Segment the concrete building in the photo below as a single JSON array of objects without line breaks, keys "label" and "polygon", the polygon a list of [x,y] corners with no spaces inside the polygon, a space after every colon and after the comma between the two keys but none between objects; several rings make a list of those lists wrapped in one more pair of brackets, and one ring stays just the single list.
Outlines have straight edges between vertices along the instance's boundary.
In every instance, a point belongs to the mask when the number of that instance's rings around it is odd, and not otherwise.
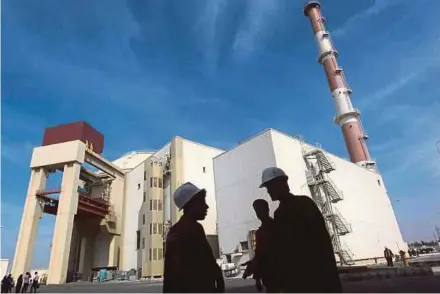
[{"label": "concrete building", "polygon": [[[124,258],[121,270],[137,269],[140,277],[154,277],[163,275],[164,242],[167,231],[171,225],[177,221],[181,214],[177,209],[172,198],[175,189],[185,182],[190,181],[207,190],[207,203],[210,208],[206,219],[201,222],[211,246],[215,255],[219,256],[216,222],[216,209],[213,164],[212,158],[224,152],[218,149],[197,143],[176,136],[172,141],[154,153],[147,154],[131,153],[115,161],[117,165],[125,162],[127,167],[131,168],[126,175],[126,190],[125,225],[127,233],[124,237]],[[136,167],[132,165],[129,161],[139,163]]]},{"label": "concrete building", "polygon": [[0,277],[2,278],[8,273],[9,267],[9,260],[7,259],[0,259]]},{"label": "concrete building", "polygon": [[[31,176],[18,237],[12,271],[15,278],[31,268],[38,223],[43,213],[55,214],[56,218],[47,277],[47,284],[58,284],[79,279],[88,280],[92,272],[102,268],[128,271],[132,269],[137,270],[140,277],[163,276],[163,245],[167,227],[179,219],[180,213],[175,206],[171,196],[180,185],[187,181],[191,181],[207,190],[207,202],[210,207],[208,216],[202,223],[214,252],[218,252],[214,179],[212,159],[224,151],[176,137],[159,151],[143,152],[131,152],[112,162],[100,155],[103,150],[104,137],[85,122],[80,122],[46,129],[42,146],[34,148],[30,165]],[[59,188],[50,190],[45,188],[49,175],[60,171],[64,174]]]},{"label": "concrete building", "polygon": [[[302,141],[273,130],[266,131],[225,152],[221,150],[177,137],[157,151],[136,151],[128,153],[112,162],[100,155],[104,142],[102,135],[85,123],[81,122],[47,129],[42,146],[34,148],[30,166],[31,174],[12,270],[14,278],[31,268],[38,222],[44,212],[56,215],[55,227],[47,276],[47,284],[58,284],[79,279],[88,280],[92,272],[103,268],[127,271],[136,270],[138,277],[155,277],[163,275],[164,242],[168,230],[181,216],[172,199],[173,192],[183,183],[189,181],[207,190],[208,216],[202,223],[215,256],[222,254],[231,255],[233,262],[243,262],[252,255],[253,233],[259,224],[252,209],[253,199],[268,197],[265,190],[258,188],[262,170],[270,166],[282,167],[289,176],[289,183],[294,194],[308,195],[316,202],[325,217],[335,250],[341,264],[375,263],[381,258],[384,245],[394,250],[406,249],[381,176],[378,172],[337,157]],[[54,172],[64,172],[59,189],[44,189],[48,178]],[[271,211],[277,208],[272,202]]]},{"label": "concrete building", "polygon": [[328,229],[332,238],[335,252],[341,264],[372,264],[383,258],[384,245],[396,252],[400,249],[406,250],[407,246],[403,239],[390,202],[384,182],[380,174],[326,152],[319,147],[307,144],[301,140],[270,129],[253,137],[230,150],[225,152],[214,158],[214,164],[219,240],[221,253],[246,261],[252,253],[252,234],[260,225],[254,214],[252,202],[259,197],[269,201],[272,214],[278,205],[271,202],[265,189],[260,189],[261,173],[264,168],[274,166],[282,168],[289,177],[289,183],[292,193],[311,197],[320,208],[326,220]]}]

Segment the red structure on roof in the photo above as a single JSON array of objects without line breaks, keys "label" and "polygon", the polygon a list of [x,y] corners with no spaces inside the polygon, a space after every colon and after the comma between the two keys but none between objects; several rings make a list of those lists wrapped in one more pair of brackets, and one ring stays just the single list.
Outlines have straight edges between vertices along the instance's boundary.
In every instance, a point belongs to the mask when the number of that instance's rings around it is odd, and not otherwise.
[{"label": "red structure on roof", "polygon": [[42,146],[50,145],[72,141],[79,140],[92,146],[94,152],[100,154],[103,152],[104,144],[104,136],[85,121],[70,123],[46,128],[44,134]]}]

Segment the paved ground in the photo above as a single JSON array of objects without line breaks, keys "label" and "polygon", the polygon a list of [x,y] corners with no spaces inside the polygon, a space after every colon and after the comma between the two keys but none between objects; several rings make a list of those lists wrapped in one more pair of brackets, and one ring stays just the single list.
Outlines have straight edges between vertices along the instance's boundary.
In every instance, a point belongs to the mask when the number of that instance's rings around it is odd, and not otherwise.
[{"label": "paved ground", "polygon": [[[440,276],[423,276],[421,277],[400,278],[375,281],[350,282],[344,283],[344,292],[359,293],[392,293],[396,292],[411,293],[440,293]],[[161,292],[163,286],[159,283],[153,284],[148,284],[144,282],[112,282],[100,284],[84,283],[74,283],[62,285],[57,285],[41,286],[40,291],[42,293],[123,293],[153,293]],[[250,293],[255,292],[252,280],[232,279],[226,281],[227,288],[227,292],[232,293]]]}]

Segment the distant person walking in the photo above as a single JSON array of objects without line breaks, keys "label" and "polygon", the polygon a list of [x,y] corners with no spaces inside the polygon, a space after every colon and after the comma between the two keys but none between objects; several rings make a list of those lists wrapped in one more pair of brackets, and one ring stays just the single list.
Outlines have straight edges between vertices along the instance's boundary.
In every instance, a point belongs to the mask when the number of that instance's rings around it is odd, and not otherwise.
[{"label": "distant person walking", "polygon": [[276,265],[271,255],[272,244],[274,235],[274,222],[270,215],[269,205],[267,201],[263,199],[258,199],[253,202],[253,207],[255,211],[257,218],[261,221],[261,225],[256,232],[256,246],[254,259],[247,263],[247,267],[244,275],[243,276],[244,280],[248,276],[252,274],[256,282],[256,288],[260,293],[263,289],[263,284],[269,294],[277,292],[277,283],[275,273],[272,269],[278,265]]},{"label": "distant person walking", "polygon": [[203,227],[198,221],[205,219],[209,207],[206,203],[206,189],[200,189],[190,182],[188,182],[177,188],[174,194],[174,201],[177,207],[181,210],[183,209],[183,215],[177,223],[172,226],[167,235],[164,270],[163,293],[203,293],[225,292],[225,287],[222,272],[215,259],[211,248],[207,240]]},{"label": "distant person walking", "polygon": [[24,275],[23,280],[23,286],[21,292],[22,293],[27,293],[28,288],[31,280],[31,274],[28,272],[27,271]]},{"label": "distant person walking", "polygon": [[20,274],[19,278],[18,276],[17,282],[15,286],[15,293],[20,293],[21,291],[22,286],[23,282],[23,274]]},{"label": "distant person walking", "polygon": [[1,283],[1,293],[8,293],[9,291],[9,280],[7,275],[5,275],[2,280]]},{"label": "distant person walking", "polygon": [[384,252],[384,256],[387,262],[387,264],[389,267],[393,267],[394,263],[393,265],[393,259],[394,255],[392,251],[389,248],[385,247]]},{"label": "distant person walking", "polygon": [[14,280],[12,276],[12,274],[9,274],[7,278],[8,280],[8,293],[12,293],[12,290],[14,286]]},{"label": "distant person walking", "polygon": [[30,292],[32,293],[36,293],[38,288],[39,288],[39,282],[40,276],[39,278],[38,272],[35,272],[34,277],[32,279],[31,289]]},{"label": "distant person walking", "polygon": [[[265,169],[262,174],[262,183],[259,188],[265,187],[272,200],[279,201],[279,206],[274,215],[275,232],[273,254],[278,265],[272,270],[278,272],[278,286],[282,292],[301,292],[332,293],[343,292],[337,269],[335,256],[331,240],[323,217],[319,209],[310,197],[291,194],[288,182],[288,177],[281,168],[271,167]],[[305,254],[301,252],[311,252],[311,254]]]}]

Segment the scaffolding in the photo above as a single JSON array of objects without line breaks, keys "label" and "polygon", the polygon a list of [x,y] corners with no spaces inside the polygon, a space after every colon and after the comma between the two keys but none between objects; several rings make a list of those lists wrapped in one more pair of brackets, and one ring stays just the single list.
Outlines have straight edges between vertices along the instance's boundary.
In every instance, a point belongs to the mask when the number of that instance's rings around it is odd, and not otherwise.
[{"label": "scaffolding", "polygon": [[352,232],[351,226],[343,217],[334,204],[344,199],[342,191],[340,191],[330,177],[329,174],[336,169],[335,165],[326,155],[323,151],[320,145],[312,146],[306,144],[300,136],[299,140],[301,144],[302,155],[305,160],[307,168],[306,173],[307,183],[311,191],[312,198],[319,208],[325,220],[327,229],[330,235],[335,255],[336,254],[339,258],[340,265],[354,265],[353,255],[347,246],[342,245],[340,237]]}]

